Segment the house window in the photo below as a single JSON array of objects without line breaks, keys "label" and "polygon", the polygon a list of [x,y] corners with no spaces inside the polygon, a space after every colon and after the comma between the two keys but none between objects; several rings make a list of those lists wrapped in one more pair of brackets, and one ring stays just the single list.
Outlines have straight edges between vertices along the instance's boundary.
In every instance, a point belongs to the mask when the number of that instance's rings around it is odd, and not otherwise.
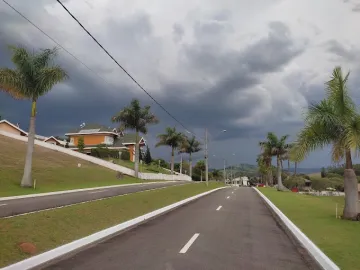
[{"label": "house window", "polygon": [[106,136],[105,139],[105,144],[112,145],[113,145],[114,141],[114,138],[110,136]]}]

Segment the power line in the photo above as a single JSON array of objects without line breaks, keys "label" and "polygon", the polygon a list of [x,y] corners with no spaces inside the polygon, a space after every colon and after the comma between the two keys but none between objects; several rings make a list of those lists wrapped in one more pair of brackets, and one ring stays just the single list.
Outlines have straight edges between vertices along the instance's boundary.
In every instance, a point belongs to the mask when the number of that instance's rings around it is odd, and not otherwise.
[{"label": "power line", "polygon": [[2,1],[18,14],[32,25],[53,42],[66,52],[90,71],[100,78],[105,82],[111,86],[111,84],[98,74],[92,69],[78,58],[73,54],[65,48],[53,38],[44,31],[29,19],[23,14],[5,0]]},{"label": "power line", "polygon": [[186,130],[188,130],[185,126],[184,124],[183,124],[178,120],[165,108],[153,97],[151,95],[148,91],[144,89],[144,87],[140,85],[134,77],[121,65],[118,62],[98,41],[82,24],[64,5],[60,0],[56,0],[65,10],[80,26],[98,45],[117,65],[120,69],[121,68],[126,75],[142,90],[159,106],[173,119],[179,124]]}]

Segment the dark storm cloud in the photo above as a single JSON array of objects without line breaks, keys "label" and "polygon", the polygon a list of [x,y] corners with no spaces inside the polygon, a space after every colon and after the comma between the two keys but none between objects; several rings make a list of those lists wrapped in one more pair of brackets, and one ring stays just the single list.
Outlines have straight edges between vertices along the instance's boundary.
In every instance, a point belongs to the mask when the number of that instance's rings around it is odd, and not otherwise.
[{"label": "dark storm cloud", "polygon": [[[167,77],[161,81],[160,90],[152,95],[191,131],[198,132],[208,127],[214,141],[231,142],[235,139],[262,138],[267,130],[267,125],[258,126],[253,124],[236,124],[237,120],[249,117],[263,105],[264,100],[259,94],[246,92],[256,86],[264,75],[271,72],[281,71],[283,67],[302,52],[293,39],[287,27],[279,22],[270,23],[268,35],[260,39],[242,50],[230,49],[211,41],[212,36],[216,40],[232,31],[231,27],[223,23],[230,17],[230,13],[224,11],[214,15],[212,19],[220,22],[198,22],[194,25],[195,41],[191,44],[184,44],[179,57],[179,65],[186,70],[193,70],[194,79],[200,76],[212,82],[194,83],[185,82],[175,74]],[[154,145],[156,134],[163,131],[166,126],[176,126],[183,131],[181,127],[155,104],[125,76],[100,50],[95,50],[91,40],[84,38],[83,54],[104,59],[103,65],[90,67],[101,75],[118,74],[126,79],[126,83],[118,83],[114,85],[108,85],[61,50],[57,62],[66,69],[70,76],[69,80],[53,89],[50,93],[39,100],[38,108],[37,129],[38,133],[44,135],[62,135],[72,128],[82,123],[101,123],[111,126],[110,117],[130,102],[131,98],[139,98],[142,104],[151,104],[155,113],[161,120],[160,124],[151,128],[147,137],[151,145]],[[111,46],[119,61],[139,64],[150,61],[161,53],[161,44],[154,34],[150,18],[145,14],[139,13],[120,22],[109,18],[103,33],[97,33],[106,46]],[[34,30],[34,34],[30,40],[23,38],[7,28],[8,19],[21,25],[25,22],[15,14],[5,19],[0,17],[0,31],[1,35],[0,48],[0,66],[11,66],[8,52],[4,44],[22,43],[33,48],[48,47],[52,43]],[[23,128],[27,129],[30,106],[29,102],[15,101],[0,92],[0,112],[11,121],[20,123]],[[174,25],[173,34],[179,39],[184,36],[184,28],[180,25]],[[157,149],[152,152],[160,154],[162,150]],[[149,72],[156,72],[155,68],[149,68]],[[223,129],[227,129],[227,133],[218,133]],[[66,32],[62,32],[60,37],[66,37]],[[286,108],[286,112],[290,113],[290,108]]]},{"label": "dark storm cloud", "polygon": [[330,40],[325,44],[329,52],[330,52],[349,61],[353,61],[360,58],[360,50],[352,46],[349,48],[345,48],[341,43],[336,40]]}]

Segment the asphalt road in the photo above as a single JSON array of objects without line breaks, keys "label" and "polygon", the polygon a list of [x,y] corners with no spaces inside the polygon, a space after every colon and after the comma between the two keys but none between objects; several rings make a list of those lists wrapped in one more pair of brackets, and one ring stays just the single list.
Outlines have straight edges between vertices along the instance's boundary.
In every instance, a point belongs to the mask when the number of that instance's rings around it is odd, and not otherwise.
[{"label": "asphalt road", "polygon": [[228,270],[239,269],[250,270],[255,269],[294,270],[311,269],[300,254],[295,246],[277,224],[259,196],[250,188],[228,188],[214,193],[117,236],[45,268],[49,270],[58,270],[62,269],[83,270],[99,269],[106,270],[144,270],[220,270],[224,269]]},{"label": "asphalt road", "polygon": [[110,197],[143,191],[153,189],[166,187],[170,186],[181,185],[188,182],[178,181],[180,182],[162,182],[151,184],[142,184],[130,186],[106,188],[102,189],[84,191],[55,195],[27,198],[8,200],[0,201],[0,217],[6,217],[42,210],[63,206]]}]

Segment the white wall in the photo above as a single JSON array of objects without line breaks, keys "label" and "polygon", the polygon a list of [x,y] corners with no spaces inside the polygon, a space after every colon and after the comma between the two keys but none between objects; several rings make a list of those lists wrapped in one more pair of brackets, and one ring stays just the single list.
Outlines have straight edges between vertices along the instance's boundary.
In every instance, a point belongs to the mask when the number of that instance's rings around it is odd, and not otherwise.
[{"label": "white wall", "polygon": [[[121,172],[127,175],[134,176],[135,174],[134,170],[97,158],[71,150],[70,149],[55,145],[44,142],[43,141],[35,140],[35,144],[56,151],[85,160],[90,162],[107,168],[116,171]],[[146,180],[180,180],[191,181],[190,177],[186,175],[169,175],[165,174],[143,173],[139,173],[139,178]],[[0,130],[0,134],[14,139],[22,141],[27,142],[28,138],[26,136],[22,136],[3,131]]]}]

